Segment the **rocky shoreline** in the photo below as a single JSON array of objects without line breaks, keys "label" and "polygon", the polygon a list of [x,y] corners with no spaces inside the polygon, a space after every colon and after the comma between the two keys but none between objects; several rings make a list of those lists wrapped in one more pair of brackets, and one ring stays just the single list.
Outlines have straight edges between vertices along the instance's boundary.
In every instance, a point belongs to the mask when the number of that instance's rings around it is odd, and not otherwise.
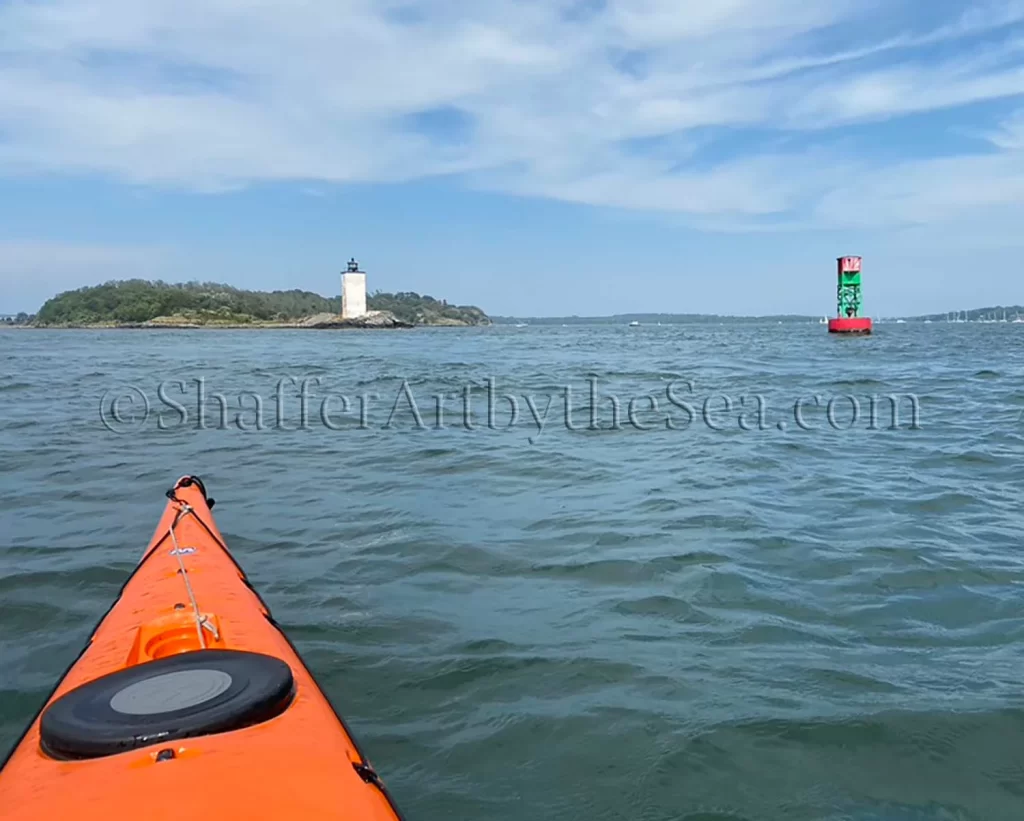
[{"label": "rocky shoreline", "polygon": [[[144,322],[74,324],[50,325],[24,325],[19,327],[44,329],[133,330],[185,330],[302,329],[324,330],[361,329],[408,329],[418,327],[435,327],[431,325],[418,326],[399,319],[390,311],[372,311],[360,317],[343,319],[336,314],[324,313],[311,316],[298,321],[282,322],[254,321],[249,323],[229,322],[190,322],[184,319],[175,317],[159,318]],[[471,327],[467,323],[444,323],[441,327]]]},{"label": "rocky shoreline", "polygon": [[399,320],[391,311],[371,311],[361,317],[344,319],[334,314],[320,314],[304,319],[299,323],[298,327],[321,329],[376,328],[413,328],[413,324]]}]

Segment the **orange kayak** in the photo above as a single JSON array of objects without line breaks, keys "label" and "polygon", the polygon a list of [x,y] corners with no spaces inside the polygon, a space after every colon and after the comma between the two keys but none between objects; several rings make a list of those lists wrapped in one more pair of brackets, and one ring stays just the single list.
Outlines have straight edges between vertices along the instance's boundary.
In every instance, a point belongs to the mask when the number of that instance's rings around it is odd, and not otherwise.
[{"label": "orange kayak", "polygon": [[0,768],[0,815],[7,821],[62,819],[93,821],[140,818],[150,821],[224,821],[234,819],[277,821],[396,821],[402,818],[383,785],[296,651],[231,555],[211,515],[212,502],[199,478],[183,477],[168,493],[168,503],[151,542],[121,593]]}]

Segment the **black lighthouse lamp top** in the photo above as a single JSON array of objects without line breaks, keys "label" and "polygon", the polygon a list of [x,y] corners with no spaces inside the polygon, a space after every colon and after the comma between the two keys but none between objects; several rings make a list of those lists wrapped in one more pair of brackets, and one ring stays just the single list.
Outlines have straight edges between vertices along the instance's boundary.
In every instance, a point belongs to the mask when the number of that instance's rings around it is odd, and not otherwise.
[{"label": "black lighthouse lamp top", "polygon": [[354,258],[351,258],[347,264],[347,268],[348,272],[358,272],[358,264]]}]

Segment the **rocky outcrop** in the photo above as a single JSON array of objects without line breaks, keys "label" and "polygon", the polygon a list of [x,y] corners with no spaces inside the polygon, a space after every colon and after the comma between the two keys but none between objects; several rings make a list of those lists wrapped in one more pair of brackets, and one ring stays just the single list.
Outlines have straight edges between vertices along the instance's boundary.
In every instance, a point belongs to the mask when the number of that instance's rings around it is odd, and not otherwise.
[{"label": "rocky outcrop", "polygon": [[318,329],[381,328],[413,328],[412,324],[399,320],[391,311],[371,311],[359,318],[342,318],[336,314],[324,313],[315,315],[298,322],[299,327]]}]

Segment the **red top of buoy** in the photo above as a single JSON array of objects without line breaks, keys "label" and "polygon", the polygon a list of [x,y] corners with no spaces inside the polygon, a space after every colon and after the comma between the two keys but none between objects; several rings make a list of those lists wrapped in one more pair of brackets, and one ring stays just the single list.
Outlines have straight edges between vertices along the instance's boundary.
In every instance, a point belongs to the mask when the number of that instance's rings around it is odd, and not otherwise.
[{"label": "red top of buoy", "polygon": [[828,329],[830,333],[870,333],[873,325],[871,318],[867,317],[835,317],[828,320]]}]

